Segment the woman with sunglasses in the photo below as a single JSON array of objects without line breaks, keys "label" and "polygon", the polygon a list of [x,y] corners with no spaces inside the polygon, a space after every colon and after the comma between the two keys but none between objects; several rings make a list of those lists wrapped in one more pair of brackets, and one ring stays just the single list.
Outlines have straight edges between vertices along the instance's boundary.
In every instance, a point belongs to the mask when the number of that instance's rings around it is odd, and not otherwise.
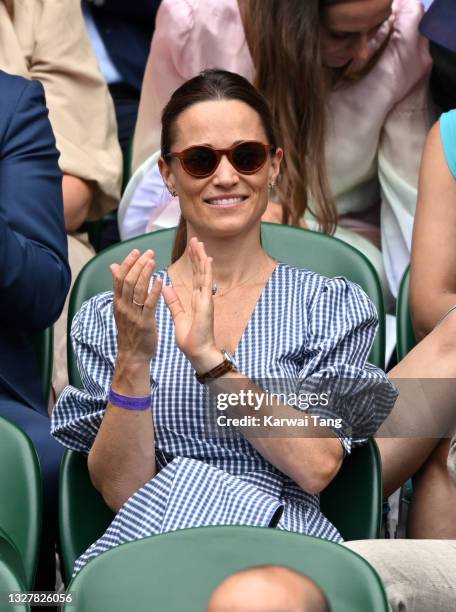
[{"label": "woman with sunglasses", "polygon": [[[183,82],[207,68],[215,67],[239,73],[255,84],[268,100],[286,152],[280,181],[272,193],[264,220],[297,224],[305,222],[309,228],[332,233],[360,249],[375,265],[386,291],[387,285],[395,296],[409,256],[419,165],[426,134],[431,124],[427,102],[427,86],[430,61],[426,41],[417,32],[423,9],[419,0],[236,0],[162,0],[144,79],[134,143],[134,168],[160,147],[160,114],[172,91]],[[166,196],[159,173],[157,167],[140,181],[120,227],[123,238],[178,223],[178,202]]]},{"label": "woman with sunglasses", "polygon": [[[53,413],[53,434],[66,446],[87,453],[91,479],[117,516],[105,534],[77,562],[76,571],[97,554],[117,544],[140,537],[199,525],[238,524],[272,526],[341,542],[341,535],[319,510],[318,493],[333,479],[354,442],[373,434],[393,406],[397,392],[381,371],[365,362],[378,324],[372,304],[359,287],[341,278],[330,279],[274,261],[261,247],[260,226],[270,188],[278,177],[282,157],[268,105],[262,95],[243,77],[222,71],[210,71],[185,83],[175,92],[163,112],[161,173],[169,189],[178,193],[182,211],[170,268],[154,273],[154,253],[133,251],[121,264],[113,264],[114,293],[102,293],[85,303],[73,321],[72,336],[85,389],[65,388]],[[267,399],[265,391],[282,393]]]}]

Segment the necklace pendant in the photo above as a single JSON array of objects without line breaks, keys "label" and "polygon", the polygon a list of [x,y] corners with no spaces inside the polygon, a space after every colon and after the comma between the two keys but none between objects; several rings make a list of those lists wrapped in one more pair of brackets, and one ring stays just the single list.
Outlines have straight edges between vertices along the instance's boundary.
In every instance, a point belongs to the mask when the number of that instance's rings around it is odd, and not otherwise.
[{"label": "necklace pendant", "polygon": [[216,283],[215,282],[212,286],[212,295],[215,295],[217,293],[218,287]]}]

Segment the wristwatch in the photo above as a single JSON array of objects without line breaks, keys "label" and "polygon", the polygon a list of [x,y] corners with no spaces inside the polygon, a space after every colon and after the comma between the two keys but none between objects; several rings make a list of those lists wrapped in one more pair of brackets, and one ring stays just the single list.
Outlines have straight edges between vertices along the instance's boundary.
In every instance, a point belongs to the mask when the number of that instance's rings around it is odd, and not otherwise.
[{"label": "wristwatch", "polygon": [[234,357],[229,353],[222,348],[221,352],[223,356],[224,360],[218,365],[213,368],[207,372],[202,374],[195,373],[195,377],[199,383],[204,384],[211,381],[216,379],[229,372],[239,372],[235,362]]}]

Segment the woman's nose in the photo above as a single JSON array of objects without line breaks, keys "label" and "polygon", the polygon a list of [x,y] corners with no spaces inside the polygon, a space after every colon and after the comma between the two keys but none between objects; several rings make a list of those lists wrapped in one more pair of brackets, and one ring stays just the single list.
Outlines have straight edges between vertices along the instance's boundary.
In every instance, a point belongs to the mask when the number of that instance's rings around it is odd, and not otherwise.
[{"label": "woman's nose", "polygon": [[364,61],[368,59],[369,55],[369,38],[367,34],[360,34],[356,42],[354,52],[354,58],[358,60]]},{"label": "woman's nose", "polygon": [[239,177],[238,173],[231,163],[226,155],[222,155],[220,162],[215,172],[214,177],[214,183],[223,185],[227,184],[231,185],[236,183],[239,181]]}]

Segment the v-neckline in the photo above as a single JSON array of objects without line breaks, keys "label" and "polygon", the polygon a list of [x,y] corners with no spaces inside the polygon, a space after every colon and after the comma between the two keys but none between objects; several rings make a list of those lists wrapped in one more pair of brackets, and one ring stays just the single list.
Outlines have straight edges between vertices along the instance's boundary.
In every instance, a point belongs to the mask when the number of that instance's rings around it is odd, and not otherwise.
[{"label": "v-neckline", "polygon": [[[236,347],[232,354],[235,361],[237,364],[240,351],[244,343],[244,340],[250,332],[250,328],[257,317],[258,313],[266,295],[269,291],[272,284],[272,280],[283,263],[276,261],[276,265],[270,274],[253,308],[251,314],[247,323],[243,330]],[[165,277],[164,281],[166,286],[172,286],[171,280],[166,267],[164,270]],[[168,311],[168,315],[171,319],[171,324],[174,330],[174,323],[172,320],[171,314],[165,303],[164,308]]]}]

